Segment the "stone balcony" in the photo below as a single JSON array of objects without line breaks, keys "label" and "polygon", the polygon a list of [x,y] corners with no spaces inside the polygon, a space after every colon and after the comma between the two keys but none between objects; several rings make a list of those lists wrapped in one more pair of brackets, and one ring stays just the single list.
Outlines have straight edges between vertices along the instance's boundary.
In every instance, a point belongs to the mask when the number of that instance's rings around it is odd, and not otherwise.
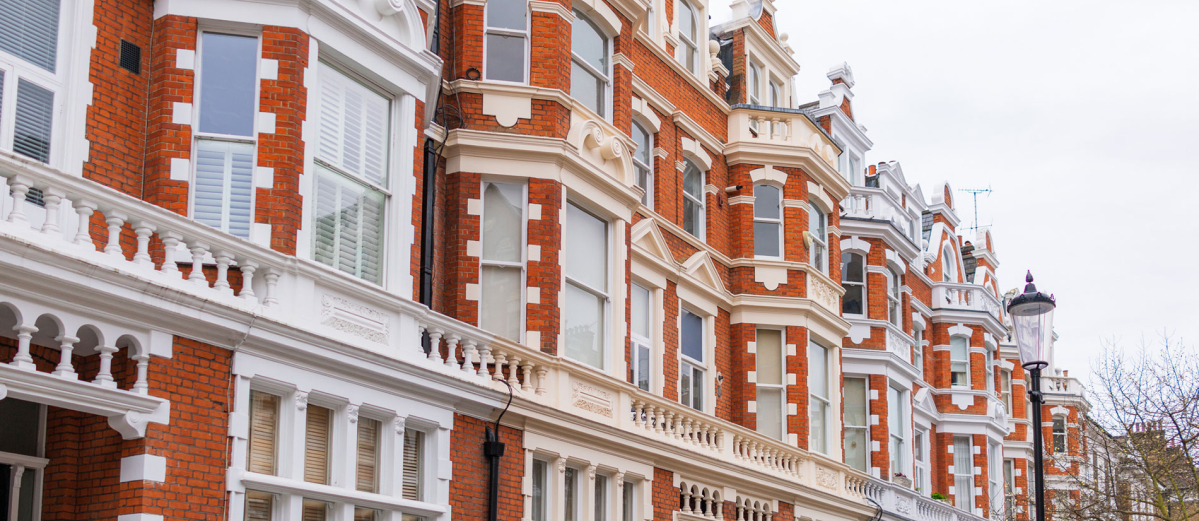
[{"label": "stone balcony", "polygon": [[751,105],[734,105],[729,115],[728,143],[723,151],[730,166],[743,163],[801,168],[836,202],[847,196],[850,186],[836,170],[837,159],[841,151],[815,123],[799,110]]},{"label": "stone balcony", "polygon": [[914,521],[984,521],[983,517],[964,511],[942,501],[931,499],[927,494],[873,477],[863,479],[853,478],[849,486],[883,510],[883,519],[898,519]]},{"label": "stone balcony", "polygon": [[850,195],[842,201],[842,216],[855,219],[863,219],[890,222],[896,231],[914,245],[920,245],[920,214],[904,208],[901,200],[885,189],[872,187],[854,186],[851,190]]},{"label": "stone balcony", "polygon": [[[287,255],[233,236],[99,184],[5,154],[0,154],[0,188],[12,195],[0,208],[0,260],[16,265],[45,258],[36,271],[55,277],[60,265],[87,276],[95,291],[117,286],[135,288],[139,303],[168,302],[161,311],[163,321],[194,308],[230,317],[239,315],[333,345],[362,350],[408,367],[516,397],[630,433],[650,443],[700,455],[864,504],[862,492],[847,485],[868,477],[841,463],[760,434],[754,431],[641,390],[611,374],[507,340],[435,312],[402,295],[304,258]],[[68,383],[128,394],[126,410],[150,409],[138,390],[114,390],[83,382]],[[43,381],[29,383],[48,394],[64,384],[54,374],[32,374]],[[136,234],[136,247],[130,259],[123,249],[119,233],[127,223]],[[106,233],[89,233],[89,223],[98,212],[107,226]],[[39,202],[27,198],[31,189],[42,195]],[[64,215],[78,218],[73,224],[63,221]],[[7,366],[0,381],[9,381]],[[162,244],[161,250],[152,251],[151,244]]]},{"label": "stone balcony", "polygon": [[934,310],[946,310],[980,312],[988,314],[996,320],[1001,320],[1000,301],[989,291],[985,287],[973,284],[950,283],[944,282],[933,284],[930,308]]}]

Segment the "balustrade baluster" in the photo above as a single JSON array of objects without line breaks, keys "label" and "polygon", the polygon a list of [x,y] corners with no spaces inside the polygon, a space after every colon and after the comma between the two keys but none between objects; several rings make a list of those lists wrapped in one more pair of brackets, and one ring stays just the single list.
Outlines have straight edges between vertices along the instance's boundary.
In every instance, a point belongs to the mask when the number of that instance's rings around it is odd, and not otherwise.
[{"label": "balustrade baluster", "polygon": [[153,267],[153,262],[148,250],[149,246],[150,238],[156,229],[156,226],[143,220],[137,222],[134,226],[134,230],[137,237],[137,250],[134,256],[134,262],[139,265]]},{"label": "balustrade baluster", "polygon": [[477,355],[477,343],[475,340],[467,338],[463,344],[463,362],[461,368],[462,371],[473,374],[475,370],[473,363]]},{"label": "balustrade baluster", "polygon": [[60,190],[49,188],[43,189],[43,201],[46,214],[46,218],[41,229],[42,233],[48,235],[55,235],[60,233],[59,218],[59,209],[65,193]]},{"label": "balustrade baluster", "polygon": [[479,347],[479,368],[476,374],[480,377],[489,379],[488,366],[491,349],[488,344],[481,344]]},{"label": "balustrade baluster", "polygon": [[538,365],[536,369],[537,379],[536,387],[534,393],[539,396],[546,394],[545,381],[548,369],[543,366]]},{"label": "balustrade baluster", "polygon": [[642,415],[643,414],[644,404],[642,401],[634,401],[633,406],[634,421],[634,425],[639,428],[644,428],[646,422]]},{"label": "balustrade baluster", "polygon": [[125,258],[120,243],[120,237],[121,229],[127,219],[127,215],[115,209],[110,209],[104,212],[108,235],[104,253],[124,260]]},{"label": "balustrade baluster", "polygon": [[215,259],[217,263],[217,276],[214,288],[221,293],[232,296],[233,291],[228,281],[228,269],[233,260],[233,254],[223,250],[217,252]]},{"label": "balustrade baluster", "polygon": [[531,361],[526,361],[526,363],[521,366],[523,379],[524,380],[521,386],[521,390],[527,393],[532,390],[532,370],[534,366]]},{"label": "balustrade baluster", "polygon": [[72,356],[74,344],[79,341],[79,338],[65,335],[60,335],[54,339],[60,342],[60,359],[58,364],[52,374],[61,378],[72,380],[78,380],[78,375],[73,367]]},{"label": "balustrade baluster", "polygon": [[8,186],[12,200],[12,208],[8,217],[8,222],[16,224],[28,222],[24,209],[28,192],[30,188],[30,181],[21,176],[15,176],[8,179]]},{"label": "balustrade baluster", "polygon": [[192,256],[192,264],[191,271],[188,278],[190,282],[199,286],[208,287],[208,283],[206,278],[203,273],[203,261],[205,256],[208,252],[209,246],[205,243],[197,241],[193,241],[189,246],[189,250]]},{"label": "balustrade baluster", "polygon": [[493,356],[495,363],[494,373],[492,373],[491,378],[498,379],[505,379],[504,365],[507,361],[507,353],[500,351],[497,349],[493,349]]},{"label": "balustrade baluster", "polygon": [[178,247],[182,240],[182,236],[175,232],[171,231],[165,231],[159,234],[164,246],[164,260],[160,272],[173,276],[178,276],[179,272],[178,266],[175,257],[178,250]]},{"label": "balustrade baluster", "polygon": [[74,200],[74,207],[78,220],[76,235],[74,239],[74,244],[94,251],[95,247],[90,235],[90,220],[97,208],[97,204],[84,200]]},{"label": "balustrade baluster", "polygon": [[516,356],[512,356],[509,361],[508,373],[509,373],[507,381],[514,389],[520,389],[520,384],[517,373],[521,358]]},{"label": "balustrade baluster", "polygon": [[111,364],[114,353],[118,351],[118,347],[113,346],[102,345],[97,347],[100,359],[99,369],[94,381],[97,385],[107,388],[117,388],[116,383],[111,374]]},{"label": "balustrade baluster", "polygon": [[150,358],[148,354],[141,354],[135,357],[137,361],[137,375],[133,390],[140,394],[148,394],[148,364]]},{"label": "balustrade baluster", "polygon": [[262,304],[267,307],[272,307],[278,303],[277,290],[277,284],[281,274],[277,268],[269,267],[266,276],[266,294]]},{"label": "balustrade baluster", "polygon": [[13,328],[18,334],[18,351],[10,365],[14,366],[21,370],[35,371],[36,367],[30,354],[30,346],[32,335],[40,330],[32,325],[19,325]]},{"label": "balustrade baluster", "polygon": [[257,269],[257,263],[248,259],[240,259],[239,265],[242,276],[242,282],[239,296],[248,300],[256,300],[256,296],[253,290],[253,280],[254,274]]},{"label": "balustrade baluster", "polygon": [[441,338],[445,332],[439,328],[429,331],[430,344],[430,348],[426,359],[431,362],[441,364],[440,353]]},{"label": "balustrade baluster", "polygon": [[457,356],[457,346],[461,338],[457,333],[451,332],[446,338],[447,349],[444,361],[444,365],[448,368],[458,369],[457,365],[458,361]]}]

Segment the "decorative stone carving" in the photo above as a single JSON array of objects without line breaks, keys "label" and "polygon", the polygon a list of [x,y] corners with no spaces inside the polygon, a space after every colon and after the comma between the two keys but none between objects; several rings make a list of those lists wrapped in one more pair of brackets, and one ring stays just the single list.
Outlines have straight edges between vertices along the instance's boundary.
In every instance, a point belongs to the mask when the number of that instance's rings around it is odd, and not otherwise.
[{"label": "decorative stone carving", "polygon": [[816,482],[818,486],[834,491],[838,488],[837,486],[838,476],[836,472],[827,468],[820,466],[818,466],[816,470]]},{"label": "decorative stone carving", "polygon": [[359,416],[359,406],[353,404],[347,405],[347,414],[350,424],[357,424]]},{"label": "decorative stone carving", "polygon": [[387,314],[369,307],[355,303],[340,297],[329,295],[322,295],[321,324],[331,327],[339,331],[363,338],[376,343],[387,344],[390,330],[390,320]]},{"label": "decorative stone carving", "polygon": [[308,393],[303,391],[297,391],[295,399],[296,408],[300,411],[306,411],[308,403]]},{"label": "decorative stone carving", "polygon": [[612,398],[609,392],[581,382],[574,382],[572,386],[572,404],[576,407],[597,414],[608,417],[612,417]]},{"label": "decorative stone carving", "polygon": [[829,285],[813,277],[809,277],[809,281],[813,281],[810,287],[810,297],[818,303],[831,311],[839,313],[838,304],[839,296],[835,290]]}]

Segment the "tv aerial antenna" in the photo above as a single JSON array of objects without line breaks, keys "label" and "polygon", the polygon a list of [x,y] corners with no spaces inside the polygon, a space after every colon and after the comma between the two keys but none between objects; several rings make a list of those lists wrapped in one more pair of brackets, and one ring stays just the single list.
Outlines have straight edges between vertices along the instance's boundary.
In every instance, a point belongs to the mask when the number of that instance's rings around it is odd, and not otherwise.
[{"label": "tv aerial antenna", "polygon": [[989,185],[987,188],[970,188],[958,189],[959,191],[968,193],[973,196],[973,226],[969,228],[971,231],[975,231],[979,228],[978,213],[978,195],[983,194],[989,196],[993,191]]}]

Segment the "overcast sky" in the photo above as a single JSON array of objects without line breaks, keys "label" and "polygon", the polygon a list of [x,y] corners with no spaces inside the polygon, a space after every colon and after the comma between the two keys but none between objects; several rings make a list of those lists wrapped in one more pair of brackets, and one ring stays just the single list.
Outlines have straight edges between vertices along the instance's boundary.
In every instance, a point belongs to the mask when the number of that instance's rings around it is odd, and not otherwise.
[{"label": "overcast sky", "polygon": [[[1083,378],[1105,339],[1117,339],[1127,350],[1167,329],[1190,346],[1199,343],[1199,274],[1199,216],[1195,193],[1197,169],[1185,163],[1199,148],[1199,2],[1159,0],[1132,2],[1061,0],[978,2],[951,0],[866,1],[860,0],[776,0],[778,31],[787,33],[801,68],[796,84],[800,103],[812,100],[830,84],[824,74],[835,64],[848,61],[855,76],[854,114],[875,144],[866,163],[898,160],[909,182],[921,184],[927,197],[938,183],[948,180],[954,188],[992,188],[993,194],[979,197],[979,222],[992,226],[1002,290],[1022,287],[1024,271],[1031,268],[1040,289],[1056,294],[1057,365]],[[955,194],[964,227],[973,220],[969,194]],[[729,9],[723,0],[712,0],[714,24],[729,19]]]}]

